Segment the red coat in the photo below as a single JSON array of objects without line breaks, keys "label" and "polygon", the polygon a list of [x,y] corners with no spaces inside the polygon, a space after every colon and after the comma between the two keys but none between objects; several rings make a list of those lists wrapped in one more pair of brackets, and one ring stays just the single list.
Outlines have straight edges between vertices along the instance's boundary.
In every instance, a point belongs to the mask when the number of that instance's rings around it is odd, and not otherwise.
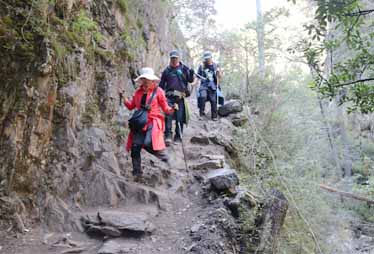
[{"label": "red coat", "polygon": [[[161,110],[167,114],[173,113],[174,111],[170,106],[169,108],[163,89],[158,88],[150,106],[150,110],[148,113],[148,121],[147,125],[142,129],[145,131],[149,124],[153,124],[152,135],[152,145],[154,150],[157,151],[165,149],[166,147],[164,140],[165,120],[164,114],[161,111]],[[136,109],[140,109],[141,103],[141,99],[144,93],[145,88],[142,86],[136,90],[131,100],[125,100],[124,105],[130,110]],[[132,144],[133,138],[133,134],[131,130],[128,138],[126,147],[127,151],[130,151]],[[156,83],[148,89],[147,94],[147,104],[156,86]]]}]

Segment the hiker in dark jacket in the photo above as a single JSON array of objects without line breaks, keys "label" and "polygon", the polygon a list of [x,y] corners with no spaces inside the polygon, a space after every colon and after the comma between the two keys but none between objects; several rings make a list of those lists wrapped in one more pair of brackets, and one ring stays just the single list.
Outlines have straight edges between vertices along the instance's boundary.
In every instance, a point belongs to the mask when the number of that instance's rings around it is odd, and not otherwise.
[{"label": "hiker in dark jacket", "polygon": [[172,119],[176,120],[174,142],[181,142],[183,130],[184,123],[188,122],[187,121],[187,117],[185,97],[188,97],[190,92],[188,89],[188,83],[192,83],[194,79],[194,70],[189,68],[180,61],[180,53],[176,50],[174,50],[169,53],[170,58],[170,62],[168,67],[164,70],[162,74],[161,79],[159,86],[164,90],[167,98],[168,104],[171,106],[177,104],[179,109],[172,115],[166,116],[165,131],[165,141],[166,145],[170,145],[172,137]]},{"label": "hiker in dark jacket", "polygon": [[217,107],[217,90],[219,85],[219,81],[221,77],[220,70],[219,72],[217,64],[213,62],[211,52],[206,51],[203,56],[204,60],[203,64],[199,67],[197,76],[200,78],[200,85],[198,93],[199,93],[198,98],[198,104],[200,116],[205,116],[205,105],[208,100],[211,106],[211,116],[213,121],[218,120]]}]

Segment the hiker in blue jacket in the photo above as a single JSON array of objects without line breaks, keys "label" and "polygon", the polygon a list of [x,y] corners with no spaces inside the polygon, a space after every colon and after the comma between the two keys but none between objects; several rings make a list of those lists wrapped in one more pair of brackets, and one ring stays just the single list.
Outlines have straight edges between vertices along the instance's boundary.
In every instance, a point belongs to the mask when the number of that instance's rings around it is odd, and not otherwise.
[{"label": "hiker in blue jacket", "polygon": [[194,70],[189,68],[180,61],[180,53],[176,50],[174,50],[169,53],[170,59],[170,63],[163,72],[161,78],[159,85],[165,92],[168,102],[170,106],[177,104],[179,109],[172,115],[166,116],[165,127],[165,142],[167,146],[170,145],[172,138],[172,123],[173,119],[176,120],[174,142],[181,142],[182,135],[183,131],[183,126],[187,120],[185,104],[185,97],[189,97],[190,93],[188,86],[188,83],[192,83],[194,80]]},{"label": "hiker in blue jacket", "polygon": [[212,53],[208,51],[203,54],[204,61],[203,64],[199,66],[197,78],[198,76],[200,79],[200,84],[198,102],[199,111],[201,117],[205,115],[205,105],[208,100],[211,106],[211,117],[213,121],[218,120],[217,107],[217,91],[219,86],[219,82],[221,75],[219,70],[217,64],[213,62],[212,57]]}]

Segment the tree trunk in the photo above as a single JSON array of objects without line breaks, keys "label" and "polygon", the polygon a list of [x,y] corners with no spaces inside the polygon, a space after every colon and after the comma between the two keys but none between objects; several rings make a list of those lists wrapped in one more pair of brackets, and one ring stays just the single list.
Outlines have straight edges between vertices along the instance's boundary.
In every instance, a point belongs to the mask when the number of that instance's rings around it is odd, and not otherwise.
[{"label": "tree trunk", "polygon": [[245,63],[246,79],[246,100],[250,101],[250,89],[249,72],[249,54],[248,50],[249,50],[247,45],[246,44],[245,51],[245,58],[246,56]]},{"label": "tree trunk", "polygon": [[337,125],[338,127],[342,145],[341,150],[341,155],[342,161],[340,167],[341,165],[342,176],[345,177],[351,177],[352,175],[353,161],[352,162],[351,145],[348,136],[346,128],[346,125],[344,120],[346,117],[344,114],[342,106],[338,106],[338,103],[340,99],[340,95],[339,94],[336,98],[336,103],[335,103],[337,108],[336,117]]},{"label": "tree trunk", "polygon": [[340,170],[341,168],[340,161],[338,156],[338,152],[334,142],[330,124],[329,125],[328,121],[323,104],[322,100],[319,95],[318,97],[318,101],[322,118],[323,123],[325,126],[325,128],[329,144],[332,156],[337,170]]},{"label": "tree trunk", "polygon": [[257,18],[257,28],[258,50],[259,72],[261,80],[262,79],[264,79],[265,75],[265,58],[264,39],[264,27],[262,11],[261,0],[256,0]]},{"label": "tree trunk", "polygon": [[263,254],[276,254],[277,252],[278,240],[280,233],[282,227],[287,213],[288,207],[288,201],[284,195],[279,191],[275,189],[272,189],[268,197],[264,210],[262,227],[260,239],[260,244],[256,253]]}]

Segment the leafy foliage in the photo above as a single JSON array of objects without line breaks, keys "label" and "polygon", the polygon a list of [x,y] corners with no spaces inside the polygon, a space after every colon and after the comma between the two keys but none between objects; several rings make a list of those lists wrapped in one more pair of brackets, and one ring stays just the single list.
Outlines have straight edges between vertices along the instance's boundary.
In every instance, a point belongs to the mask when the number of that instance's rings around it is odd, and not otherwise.
[{"label": "leafy foliage", "polygon": [[[324,96],[331,99],[337,98],[340,104],[347,104],[349,112],[355,111],[359,111],[363,113],[369,113],[374,111],[374,96],[372,86],[374,82],[374,54],[373,50],[374,26],[371,14],[374,10],[362,10],[362,5],[360,0],[347,0],[335,1],[315,0],[316,7],[315,14],[315,23],[306,26],[306,28],[312,36],[313,41],[306,42],[303,50],[309,64],[315,75],[315,84],[313,88]],[[329,71],[325,72],[327,66]],[[324,56],[328,57],[324,61]]]}]

